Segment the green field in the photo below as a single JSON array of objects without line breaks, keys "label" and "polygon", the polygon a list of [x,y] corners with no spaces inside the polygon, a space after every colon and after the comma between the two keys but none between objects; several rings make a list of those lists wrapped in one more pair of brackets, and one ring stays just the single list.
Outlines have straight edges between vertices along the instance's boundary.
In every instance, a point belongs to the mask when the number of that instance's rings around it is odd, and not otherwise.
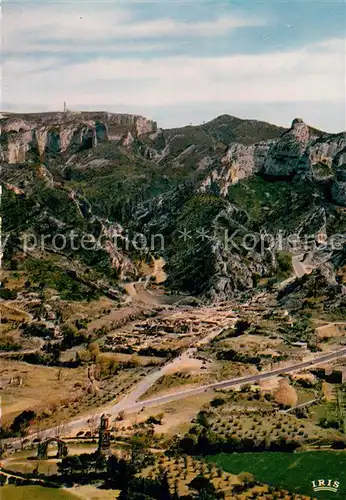
[{"label": "green field", "polygon": [[[241,472],[250,472],[254,474],[256,479],[261,482],[279,486],[290,491],[310,495],[314,498],[333,499],[346,499],[346,452],[328,452],[318,451],[316,452],[284,453],[267,452],[263,453],[243,453],[221,454],[207,457],[207,461],[215,463],[226,471],[237,474]],[[319,479],[330,479],[339,481],[340,485],[337,493],[329,492],[313,492],[311,481]]]},{"label": "green field", "polygon": [[15,486],[7,485],[0,488],[0,496],[1,500],[77,500],[80,498],[61,489],[48,488],[37,486]]}]

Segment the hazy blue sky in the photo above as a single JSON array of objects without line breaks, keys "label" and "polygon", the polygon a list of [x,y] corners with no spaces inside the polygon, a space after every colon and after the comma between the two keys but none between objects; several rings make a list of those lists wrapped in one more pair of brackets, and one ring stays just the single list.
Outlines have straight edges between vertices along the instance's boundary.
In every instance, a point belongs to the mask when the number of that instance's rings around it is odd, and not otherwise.
[{"label": "hazy blue sky", "polygon": [[158,121],[160,126],[167,127],[203,122],[225,113],[247,118],[257,118],[288,126],[294,117],[301,117],[310,124],[334,132],[346,129],[345,120],[346,5],[344,1],[292,1],[196,1],[158,0],[154,2],[136,1],[54,1],[46,0],[39,2],[2,0],[3,56],[2,107],[5,111],[36,111],[61,110],[65,99],[72,110],[93,109],[142,114]]}]

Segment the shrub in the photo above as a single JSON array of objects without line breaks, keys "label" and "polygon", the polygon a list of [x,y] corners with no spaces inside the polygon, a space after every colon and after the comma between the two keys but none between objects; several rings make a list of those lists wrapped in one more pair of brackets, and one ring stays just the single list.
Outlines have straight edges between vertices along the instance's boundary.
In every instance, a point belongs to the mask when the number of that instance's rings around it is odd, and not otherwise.
[{"label": "shrub", "polygon": [[225,400],[225,399],[221,397],[217,397],[213,399],[210,404],[212,407],[216,407],[224,405],[226,401]]},{"label": "shrub", "polygon": [[290,253],[282,251],[278,251],[276,256],[277,260],[277,263],[280,276],[284,278],[289,277],[292,273],[293,269],[292,264],[292,257]]}]

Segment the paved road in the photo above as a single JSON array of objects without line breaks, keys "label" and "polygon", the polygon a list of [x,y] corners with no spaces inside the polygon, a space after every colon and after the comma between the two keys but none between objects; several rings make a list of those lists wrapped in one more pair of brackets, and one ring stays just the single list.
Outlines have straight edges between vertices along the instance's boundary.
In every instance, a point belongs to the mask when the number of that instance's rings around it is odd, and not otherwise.
[{"label": "paved road", "polygon": [[[266,372],[222,381],[183,391],[177,391],[176,393],[164,396],[160,396],[138,402],[138,398],[145,393],[148,388],[148,383],[156,381],[162,375],[162,369],[153,373],[151,378],[137,385],[133,392],[118,403],[104,409],[103,413],[110,413],[114,418],[120,411],[129,412],[134,412],[139,411],[143,408],[158,406],[173,401],[192,396],[197,396],[202,393],[211,390],[220,389],[224,389],[249,383],[254,383],[282,374],[297,372],[309,367],[323,363],[335,360],[340,357],[346,356],[346,347],[339,350],[321,355],[311,360],[293,364],[284,368],[280,368]],[[69,430],[75,431],[86,425],[90,415],[78,419],[69,423]],[[48,429],[39,434],[41,438],[48,437],[53,435],[53,429]],[[19,439],[11,443],[17,448],[20,444]],[[37,437],[36,433],[29,435],[30,439]],[[101,417],[101,413],[96,416]]]},{"label": "paved road", "polygon": [[334,351],[328,354],[322,355],[312,360],[295,364],[285,368],[279,368],[275,370],[248,376],[227,380],[206,385],[196,388],[184,391],[179,391],[174,394],[165,396],[161,396],[135,403],[130,406],[127,405],[125,401],[121,401],[117,404],[113,406],[112,411],[116,413],[120,411],[135,411],[144,407],[149,407],[163,404],[172,401],[199,394],[208,390],[228,388],[249,383],[253,383],[282,374],[296,372],[312,366],[334,360],[340,357],[346,356],[346,347],[336,352]]},{"label": "paved road", "polygon": [[[189,362],[189,358],[194,356],[199,346],[210,342],[214,338],[220,334],[225,327],[220,328],[215,328],[206,336],[201,339],[196,340],[194,343],[179,356],[163,366],[162,368],[146,376],[134,389],[130,394],[126,396],[118,403],[109,408],[110,412],[116,411],[117,412],[122,410],[117,410],[118,405],[120,404],[125,407],[131,407],[137,402],[140,397],[148,391],[157,380],[168,372],[178,371],[181,366]],[[141,402],[137,404],[141,406]],[[234,321],[236,321],[235,317]]]},{"label": "paved road", "polygon": [[[168,372],[172,372],[172,369],[178,370],[180,365],[186,362],[191,355],[192,358],[198,347],[209,342],[218,335],[220,334],[224,327],[212,329],[212,330],[209,334],[201,339],[199,339],[179,356],[157,370],[147,375],[142,381],[137,384],[133,390],[118,403],[104,409],[103,413],[105,412],[115,416],[121,411],[132,411],[141,410],[146,403],[146,401],[138,402],[139,398],[148,391],[157,380]],[[78,429],[85,424],[90,416],[86,416],[74,421],[69,424],[70,429]],[[172,400],[179,399],[179,392],[170,396]],[[155,406],[155,401],[149,406]],[[203,392],[204,388],[199,391]],[[233,321],[236,321],[236,316]]]},{"label": "paved road", "polygon": [[[143,403],[137,403],[138,399],[149,390],[156,381],[168,372],[172,372],[172,369],[177,371],[182,364],[188,362],[190,355],[192,358],[194,354],[199,346],[207,343],[220,334],[224,327],[220,328],[213,328],[207,336],[197,340],[179,356],[166,364],[159,369],[156,369],[144,377],[134,388],[130,393],[123,398],[120,402],[104,408],[102,413],[97,413],[98,418],[104,413],[109,413],[116,416],[120,411],[138,407],[139,411],[143,407]],[[86,425],[89,418],[95,415],[95,412],[100,411],[100,407],[90,414],[68,423],[69,430],[76,430]],[[51,428],[39,433],[41,438],[48,437],[54,435],[54,428]],[[32,439],[38,436],[36,432],[28,436]],[[19,446],[19,440],[14,440],[12,444]],[[238,318],[234,315],[234,322]]]}]

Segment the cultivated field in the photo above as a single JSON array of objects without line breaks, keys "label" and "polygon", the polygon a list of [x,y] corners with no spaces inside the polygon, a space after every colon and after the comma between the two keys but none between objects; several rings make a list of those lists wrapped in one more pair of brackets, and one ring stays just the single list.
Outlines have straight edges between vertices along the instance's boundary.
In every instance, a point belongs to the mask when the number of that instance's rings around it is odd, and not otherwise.
[{"label": "cultivated field", "polygon": [[[226,470],[236,474],[245,470],[253,473],[257,480],[296,492],[320,498],[329,499],[333,498],[343,500],[346,498],[346,452],[321,452],[288,453],[279,453],[275,452],[261,453],[250,453],[222,454],[214,456],[210,456],[207,460]],[[311,481],[315,480],[320,478],[332,479],[340,481],[340,488],[338,493],[322,492],[314,494],[312,488]]]}]

